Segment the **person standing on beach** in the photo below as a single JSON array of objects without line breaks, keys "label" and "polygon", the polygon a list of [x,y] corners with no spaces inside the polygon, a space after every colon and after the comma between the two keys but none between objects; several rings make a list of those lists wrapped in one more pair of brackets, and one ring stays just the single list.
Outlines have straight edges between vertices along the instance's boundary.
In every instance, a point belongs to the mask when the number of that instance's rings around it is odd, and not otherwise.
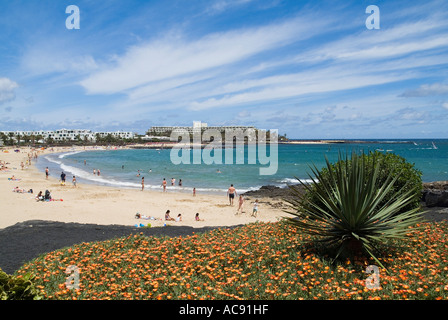
[{"label": "person standing on beach", "polygon": [[48,180],[49,172],[49,170],[47,166],[45,170],[46,175],[46,179]]},{"label": "person standing on beach", "polygon": [[237,194],[236,189],[232,186],[234,185],[232,183],[227,192],[227,194],[229,198],[229,203],[232,207],[233,205],[234,198]]},{"label": "person standing on beach", "polygon": [[144,188],[144,178],[143,176],[141,181],[142,189],[141,189],[143,192]]},{"label": "person standing on beach", "polygon": [[240,195],[239,198],[239,206],[237,211],[236,214],[238,214],[241,209],[241,215],[243,212],[243,208],[244,200],[243,195]]},{"label": "person standing on beach", "polygon": [[196,188],[193,188],[193,197],[197,196],[196,195]]},{"label": "person standing on beach", "polygon": [[258,199],[256,199],[254,203],[252,215],[253,217],[257,217],[258,211]]},{"label": "person standing on beach", "polygon": [[72,181],[74,187],[76,187],[76,178],[77,177],[73,176]]},{"label": "person standing on beach", "polygon": [[163,192],[166,192],[166,185],[167,183],[164,177],[163,180],[162,184],[163,188]]},{"label": "person standing on beach", "polygon": [[63,171],[61,174],[61,185],[65,185],[65,179],[66,175]]}]

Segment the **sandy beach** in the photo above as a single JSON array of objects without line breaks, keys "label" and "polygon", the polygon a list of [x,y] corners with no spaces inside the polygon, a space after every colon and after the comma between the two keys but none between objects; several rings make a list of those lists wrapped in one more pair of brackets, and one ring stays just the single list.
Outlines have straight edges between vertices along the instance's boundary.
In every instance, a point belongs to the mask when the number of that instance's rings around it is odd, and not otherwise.
[{"label": "sandy beach", "polygon": [[[59,181],[61,172],[51,172],[47,181],[44,172],[40,172],[33,164],[25,165],[31,148],[19,148],[20,152],[15,152],[13,148],[5,148],[0,151],[0,159],[9,169],[0,171],[0,198],[1,204],[0,229],[30,220],[39,220],[72,223],[80,223],[104,225],[116,225],[131,226],[150,223],[152,227],[162,227],[166,224],[173,226],[189,226],[199,228],[209,226],[229,226],[249,223],[257,221],[274,222],[286,215],[276,202],[272,203],[272,199],[257,198],[260,204],[257,218],[251,216],[253,204],[255,197],[250,197],[245,201],[243,214],[235,215],[238,207],[236,198],[233,208],[230,204],[226,194],[220,195],[190,194],[178,193],[168,190],[164,193],[161,191],[118,188],[77,183],[77,188],[73,186],[71,176],[67,174],[66,185],[62,186]],[[50,190],[52,198],[57,201],[36,201],[35,198],[40,190],[45,194],[45,190]],[[170,216],[174,219],[180,212],[183,221],[164,221],[166,210],[170,210]],[[154,217],[156,220],[135,219],[136,212],[148,217]],[[12,191],[16,186],[26,191],[32,189],[33,193],[20,193]],[[73,147],[68,148],[54,148],[52,152],[73,151]],[[39,157],[50,152],[49,150],[36,150]],[[203,221],[195,221],[196,212]],[[22,162],[25,164],[24,168],[20,167]],[[8,180],[14,176],[17,180]]]}]

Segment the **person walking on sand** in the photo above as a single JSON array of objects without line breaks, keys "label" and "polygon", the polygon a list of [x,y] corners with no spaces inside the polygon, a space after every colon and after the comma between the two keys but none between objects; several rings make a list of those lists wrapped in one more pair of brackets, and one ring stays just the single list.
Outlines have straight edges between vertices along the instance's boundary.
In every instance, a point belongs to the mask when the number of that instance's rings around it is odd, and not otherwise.
[{"label": "person walking on sand", "polygon": [[232,183],[227,192],[227,194],[229,198],[229,203],[232,207],[233,205],[234,198],[237,194],[236,189],[232,186],[234,185]]},{"label": "person walking on sand", "polygon": [[241,209],[241,214],[243,213],[243,209],[244,199],[243,195],[240,195],[239,198],[239,206],[237,211],[236,214],[238,214]]},{"label": "person walking on sand", "polygon": [[142,187],[141,191],[145,190],[144,189],[144,177],[142,177],[141,183]]},{"label": "person walking on sand", "polygon": [[45,170],[46,178],[48,181],[49,171],[48,167],[47,166]]},{"label": "person walking on sand", "polygon": [[166,185],[167,183],[165,178],[163,178],[162,187],[163,185],[163,192],[166,192]]},{"label": "person walking on sand", "polygon": [[197,196],[196,195],[196,188],[193,188],[193,197]]}]

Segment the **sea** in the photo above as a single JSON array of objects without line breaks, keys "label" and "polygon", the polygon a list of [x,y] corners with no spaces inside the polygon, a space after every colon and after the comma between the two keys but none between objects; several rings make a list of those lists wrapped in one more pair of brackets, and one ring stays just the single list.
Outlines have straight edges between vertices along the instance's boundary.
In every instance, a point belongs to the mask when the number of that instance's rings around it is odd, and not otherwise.
[{"label": "sea", "polygon": [[[231,183],[241,193],[258,189],[263,186],[287,187],[300,181],[309,182],[312,174],[311,167],[323,168],[327,157],[330,162],[336,162],[340,154],[344,155],[353,151],[365,153],[376,150],[386,153],[393,153],[403,157],[422,173],[422,182],[448,180],[448,139],[433,139],[431,140],[394,140],[356,141],[343,143],[321,144],[278,144],[277,152],[267,145],[265,151],[261,148],[251,149],[245,148],[216,149],[206,155],[203,150],[176,150],[175,154],[171,149],[126,149],[104,148],[83,151],[67,150],[67,152],[47,154],[38,158],[36,165],[44,176],[45,167],[49,167],[50,175],[59,178],[62,171],[66,173],[68,183],[74,175],[79,185],[85,183],[122,188],[141,189],[142,176],[145,182],[145,190],[161,190],[163,178],[167,180],[167,190],[191,193],[194,187],[197,193],[225,194]],[[262,168],[268,169],[274,174],[261,174]],[[100,169],[100,175],[92,173]],[[182,155],[184,161],[179,163]]]}]

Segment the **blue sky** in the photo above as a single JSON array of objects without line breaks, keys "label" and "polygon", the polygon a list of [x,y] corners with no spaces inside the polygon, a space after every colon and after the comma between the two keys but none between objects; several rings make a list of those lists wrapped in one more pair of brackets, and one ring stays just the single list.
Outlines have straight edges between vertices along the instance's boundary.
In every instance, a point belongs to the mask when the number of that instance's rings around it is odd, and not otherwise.
[{"label": "blue sky", "polygon": [[[264,129],[277,129],[289,137],[303,139],[336,138],[448,138],[448,2],[444,0],[424,1],[306,1],[258,0],[158,1],[114,0],[103,1],[83,0],[13,0],[0,3],[0,130],[34,130],[67,128],[117,131],[122,130],[144,133],[151,125],[192,125],[192,121],[202,121],[212,125],[252,125]],[[80,10],[80,29],[66,29],[66,7],[75,4]],[[368,29],[366,7],[376,5],[380,11],[380,29]]]}]

